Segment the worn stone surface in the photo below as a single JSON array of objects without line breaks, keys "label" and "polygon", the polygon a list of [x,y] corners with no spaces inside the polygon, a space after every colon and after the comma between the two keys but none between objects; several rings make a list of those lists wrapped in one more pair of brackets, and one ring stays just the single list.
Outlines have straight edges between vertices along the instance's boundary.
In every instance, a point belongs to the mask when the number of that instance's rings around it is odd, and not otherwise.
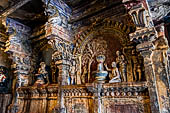
[{"label": "worn stone surface", "polygon": [[0,94],[0,105],[1,113],[6,113],[8,110],[8,108],[12,100],[12,95],[10,94]]},{"label": "worn stone surface", "polygon": [[[170,89],[169,73],[170,63],[169,58],[170,58],[168,33],[169,29],[168,19],[169,17],[169,4],[168,0],[164,1],[152,0],[118,0],[114,1],[110,0],[89,0],[85,1],[81,0],[37,0],[36,2],[32,0],[28,0],[13,2],[10,0],[5,4],[4,0],[0,5],[0,17],[9,16],[1,19],[5,26],[0,24],[0,66],[13,71],[8,75],[13,79],[13,83],[11,87],[7,93],[0,86],[0,96],[7,96],[8,92],[12,92],[13,100],[10,100],[10,97],[4,98],[0,98],[0,105],[5,113],[8,107],[8,113],[98,113],[170,113],[170,103],[169,99]],[[8,57],[12,59],[12,65],[7,61]],[[1,79],[6,74],[1,71]],[[26,14],[15,17],[23,12]],[[40,67],[42,61],[44,65]],[[3,8],[9,7],[7,10]],[[39,3],[37,6],[35,3]],[[7,53],[5,55],[3,51]]]}]

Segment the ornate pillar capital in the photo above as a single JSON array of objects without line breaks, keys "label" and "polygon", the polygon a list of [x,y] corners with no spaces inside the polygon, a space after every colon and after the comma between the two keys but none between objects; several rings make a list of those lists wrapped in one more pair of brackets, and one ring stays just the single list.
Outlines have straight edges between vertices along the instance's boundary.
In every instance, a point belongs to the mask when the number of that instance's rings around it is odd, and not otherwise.
[{"label": "ornate pillar capital", "polygon": [[45,26],[46,34],[45,36],[48,38],[55,38],[53,37],[58,38],[63,40],[70,41],[68,42],[72,41],[71,36],[71,31],[70,33],[71,27],[71,25],[67,23],[70,19],[71,13],[72,12],[70,8],[69,8],[67,4],[66,4],[61,0],[49,0],[51,1],[45,0],[41,0],[44,2],[46,9],[45,8],[45,13],[48,17],[48,20]]}]

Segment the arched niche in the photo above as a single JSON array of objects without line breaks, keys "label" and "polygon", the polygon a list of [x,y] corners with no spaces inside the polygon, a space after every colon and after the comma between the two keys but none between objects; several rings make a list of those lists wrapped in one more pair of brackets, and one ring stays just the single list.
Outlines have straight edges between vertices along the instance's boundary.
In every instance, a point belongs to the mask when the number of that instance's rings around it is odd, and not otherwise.
[{"label": "arched niche", "polygon": [[[132,68],[133,67],[132,62],[132,50],[135,50],[135,45],[130,41],[129,37],[129,33],[134,31],[135,28],[123,24],[123,23],[111,21],[112,20],[106,20],[98,24],[96,21],[96,24],[86,30],[83,31],[76,36],[74,41],[75,47],[73,54],[76,56],[77,60],[77,65],[76,67],[78,71],[80,82],[82,78],[82,76],[89,76],[85,78],[85,81],[89,82],[93,82],[94,76],[93,78],[92,73],[96,70],[97,66],[96,68],[97,63],[96,58],[99,55],[105,55],[106,59],[105,62],[111,69],[111,63],[116,60],[116,51],[121,51],[125,56],[128,63],[127,70],[128,71],[127,76],[129,77],[129,81],[133,81],[134,80],[133,73],[134,72]],[[88,79],[90,75],[91,79]]]},{"label": "arched niche", "polygon": [[41,44],[36,44],[39,46],[35,48],[37,49],[34,49],[34,53],[36,54],[36,63],[35,67],[36,67],[34,71],[33,84],[34,84],[36,80],[36,76],[34,75],[38,74],[38,70],[40,67],[40,63],[43,62],[44,62],[46,66],[45,68],[48,73],[48,77],[50,84],[57,83],[58,73],[58,69],[56,65],[55,64],[52,59],[52,55],[54,51],[50,44],[48,44],[48,40],[45,40],[43,43],[43,41],[39,43]]}]

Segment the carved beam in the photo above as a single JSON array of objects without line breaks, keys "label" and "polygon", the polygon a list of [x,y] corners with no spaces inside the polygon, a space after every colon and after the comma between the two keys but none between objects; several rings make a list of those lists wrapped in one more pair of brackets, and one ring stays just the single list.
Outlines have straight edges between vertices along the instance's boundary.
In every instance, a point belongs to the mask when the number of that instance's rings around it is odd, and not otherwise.
[{"label": "carved beam", "polygon": [[6,17],[10,14],[17,10],[17,9],[21,7],[30,1],[32,0],[20,0],[19,2],[10,7],[6,9],[1,13],[0,14],[0,18],[5,18]]}]

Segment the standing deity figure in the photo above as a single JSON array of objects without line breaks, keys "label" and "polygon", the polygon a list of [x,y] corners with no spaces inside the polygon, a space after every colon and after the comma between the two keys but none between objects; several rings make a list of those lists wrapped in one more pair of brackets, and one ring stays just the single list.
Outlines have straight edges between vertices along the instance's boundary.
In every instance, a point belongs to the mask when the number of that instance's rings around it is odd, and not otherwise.
[{"label": "standing deity figure", "polygon": [[70,72],[69,72],[71,79],[71,84],[74,85],[75,85],[75,81],[76,77],[75,75],[76,71],[75,62],[74,60],[73,63],[70,69]]},{"label": "standing deity figure", "polygon": [[110,73],[109,74],[109,78],[112,79],[108,82],[110,83],[121,82],[121,77],[118,69],[116,65],[116,62],[112,62],[112,69],[109,69],[106,63],[105,65],[106,69],[108,72],[112,72]]},{"label": "standing deity figure", "polygon": [[117,58],[116,59],[116,63],[118,68],[121,75],[121,80],[125,82],[127,81],[127,62],[124,55],[123,54],[122,55],[120,51],[116,51]]},{"label": "standing deity figure", "polygon": [[86,66],[84,66],[83,69],[83,74],[81,76],[81,83],[84,84],[86,83],[86,79],[88,72],[86,68]]},{"label": "standing deity figure", "polygon": [[38,74],[36,74],[37,78],[37,79],[34,84],[36,85],[49,84],[49,80],[48,73],[45,69],[46,66],[44,62],[41,62],[40,65],[41,66],[38,70]]},{"label": "standing deity figure", "polygon": [[57,79],[56,72],[57,68],[55,64],[55,62],[51,62],[51,66],[52,74],[52,81],[53,83],[57,83]]},{"label": "standing deity figure", "polygon": [[141,64],[142,66],[142,62],[141,59],[142,61],[140,54],[138,55],[136,50],[132,50],[132,59],[133,69],[134,81],[140,81],[142,76],[142,67]]}]

